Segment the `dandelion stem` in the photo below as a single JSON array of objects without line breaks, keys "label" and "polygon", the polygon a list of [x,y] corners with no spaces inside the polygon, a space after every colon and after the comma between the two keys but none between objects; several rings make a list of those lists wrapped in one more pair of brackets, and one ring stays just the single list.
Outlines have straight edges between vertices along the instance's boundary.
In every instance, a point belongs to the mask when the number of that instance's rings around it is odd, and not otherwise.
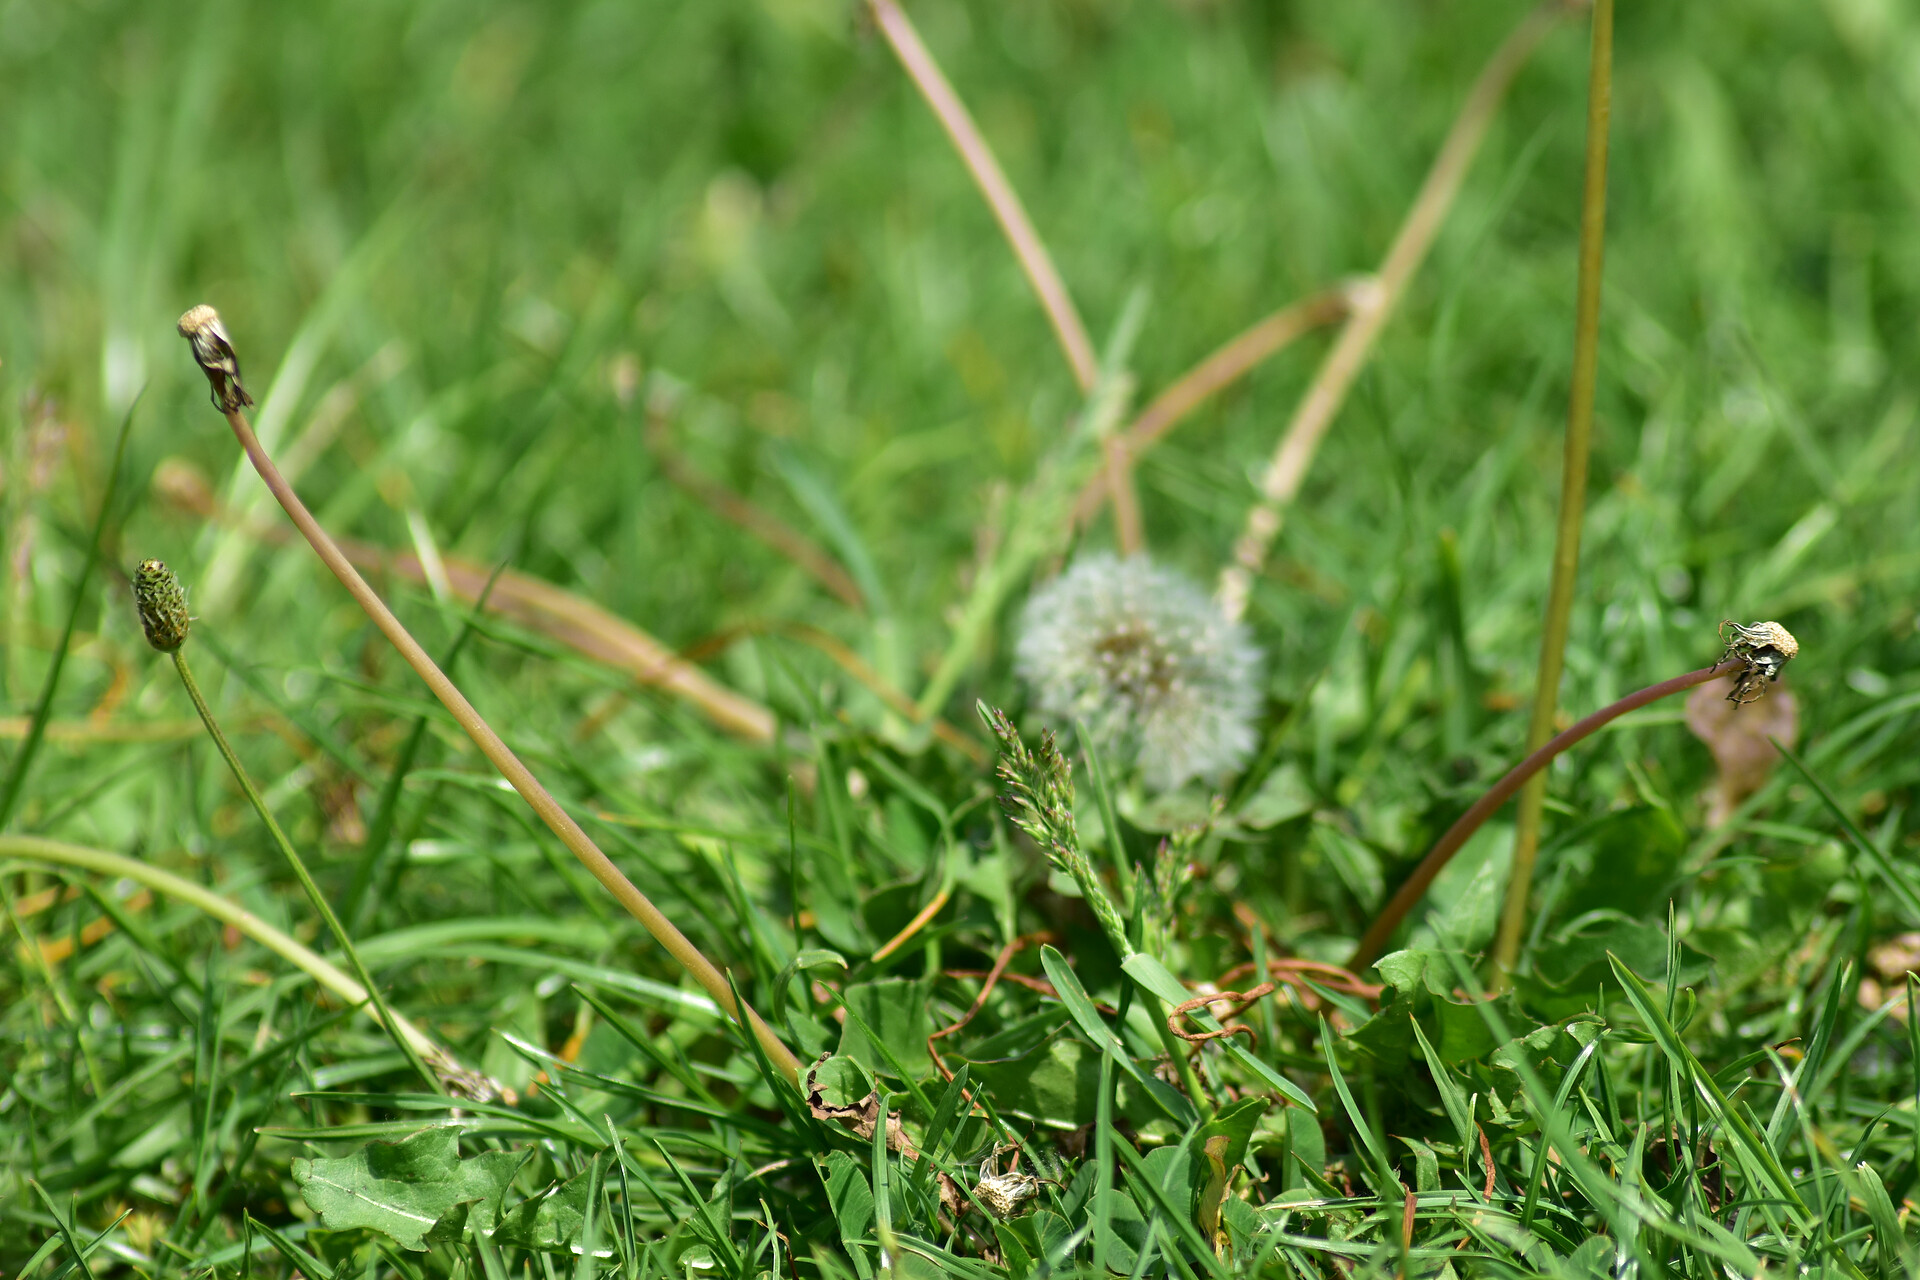
[{"label": "dandelion stem", "polygon": [[1388,940],[1425,893],[1440,872],[1471,836],[1529,780],[1541,772],[1553,759],[1620,716],[1668,696],[1744,668],[1745,660],[1735,657],[1636,691],[1571,726],[1531,753],[1484,794],[1445,833],[1371,922],[1345,967],[1357,974],[1381,955]]},{"label": "dandelion stem", "polygon": [[[517,757],[363,579],[282,476],[253,431],[237,396],[221,397],[222,385],[202,355],[202,343],[195,341],[195,356],[214,384],[216,402],[255,469],[311,547],[505,779],[589,871],[693,977],[725,1012],[750,1030],[768,1058],[791,1081],[798,1083],[799,1060],[751,1008],[736,1002],[728,980],[616,866]],[[190,339],[219,323],[208,307],[184,316],[181,329]]]},{"label": "dandelion stem", "polygon": [[[1575,338],[1557,534],[1527,746],[1535,750],[1549,737],[1554,721],[1578,569],[1594,411],[1603,259],[1611,88],[1613,0],[1595,0],[1592,27],[1584,186],[1579,246]],[[1493,984],[1501,987],[1517,961],[1527,922],[1527,909],[1545,802],[1546,778],[1540,775],[1522,794],[1517,815],[1512,863],[1493,956]]]}]

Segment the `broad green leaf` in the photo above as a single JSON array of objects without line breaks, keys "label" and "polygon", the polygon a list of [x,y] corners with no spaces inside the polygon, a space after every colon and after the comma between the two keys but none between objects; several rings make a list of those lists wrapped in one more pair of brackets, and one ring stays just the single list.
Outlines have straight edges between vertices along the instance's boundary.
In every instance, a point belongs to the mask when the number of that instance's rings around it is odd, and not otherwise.
[{"label": "broad green leaf", "polygon": [[928,992],[925,983],[893,979],[847,986],[842,997],[852,1015],[843,1026],[839,1053],[853,1058],[870,1071],[892,1073],[887,1058],[872,1042],[868,1034],[883,1041],[892,1055],[914,1079],[931,1072],[931,1061],[927,1054],[928,1016]]},{"label": "broad green leaf", "polygon": [[872,1275],[871,1266],[861,1246],[874,1220],[874,1203],[870,1185],[858,1161],[844,1151],[833,1151],[817,1166],[826,1188],[829,1207],[834,1216],[841,1243],[863,1280]]},{"label": "broad green leaf", "polygon": [[429,1233],[460,1206],[477,1202],[489,1208],[483,1225],[490,1226],[506,1187],[522,1158],[508,1152],[488,1152],[463,1160],[458,1155],[458,1134],[449,1128],[430,1128],[396,1143],[373,1142],[343,1159],[294,1159],[291,1172],[305,1202],[335,1231],[369,1227],[393,1238],[406,1250],[424,1251]]},{"label": "broad green leaf", "polygon": [[971,1062],[971,1075],[987,1087],[999,1111],[1067,1129],[1091,1122],[1096,1116],[1101,1053],[1078,1039],[1060,1036],[1021,1058]]},{"label": "broad green leaf", "polygon": [[585,1225],[589,1200],[597,1180],[591,1169],[524,1201],[505,1213],[491,1235],[491,1242],[546,1252],[570,1252],[581,1236]]},{"label": "broad green leaf", "polygon": [[1904,869],[1889,858],[1885,852],[1862,832],[1822,780],[1817,777],[1791,748],[1775,739],[1775,746],[1788,761],[1816,790],[1826,807],[1845,831],[1850,841],[1882,878],[1908,924],[1920,923],[1920,893]]},{"label": "broad green leaf", "polygon": [[1670,810],[1653,806],[1640,806],[1608,814],[1575,840],[1588,851],[1587,870],[1569,889],[1557,909],[1561,919],[1569,919],[1599,909],[1616,910],[1634,919],[1662,907],[1687,844],[1687,832]]}]

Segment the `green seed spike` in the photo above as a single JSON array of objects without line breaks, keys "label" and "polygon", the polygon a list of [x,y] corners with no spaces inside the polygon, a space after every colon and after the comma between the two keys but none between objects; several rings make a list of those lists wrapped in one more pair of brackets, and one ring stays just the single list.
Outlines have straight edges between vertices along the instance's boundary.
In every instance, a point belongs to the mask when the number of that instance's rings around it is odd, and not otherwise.
[{"label": "green seed spike", "polygon": [[174,573],[159,559],[146,559],[138,567],[133,577],[134,595],[141,623],[149,644],[158,652],[171,653],[181,648],[189,636],[191,620],[188,613],[185,592]]}]

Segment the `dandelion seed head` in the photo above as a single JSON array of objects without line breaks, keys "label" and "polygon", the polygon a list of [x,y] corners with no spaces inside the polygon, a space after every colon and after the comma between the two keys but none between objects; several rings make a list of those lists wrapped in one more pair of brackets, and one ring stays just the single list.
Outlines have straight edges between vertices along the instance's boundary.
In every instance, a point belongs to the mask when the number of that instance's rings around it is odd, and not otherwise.
[{"label": "dandelion seed head", "polygon": [[1261,654],[1243,625],[1227,621],[1213,600],[1192,581],[1141,556],[1122,559],[1103,553],[1083,557],[1067,572],[1035,592],[1022,611],[1015,655],[1016,672],[1030,689],[1039,713],[1065,727],[1080,721],[1098,747],[1135,766],[1148,788],[1168,791],[1195,777],[1215,777],[1241,766],[1254,750]]}]

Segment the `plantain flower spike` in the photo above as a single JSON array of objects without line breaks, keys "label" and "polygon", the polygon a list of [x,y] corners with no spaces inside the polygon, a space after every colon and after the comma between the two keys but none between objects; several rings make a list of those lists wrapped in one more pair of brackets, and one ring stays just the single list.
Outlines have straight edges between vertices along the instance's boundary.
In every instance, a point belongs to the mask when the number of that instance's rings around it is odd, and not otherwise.
[{"label": "plantain flower spike", "polygon": [[185,592],[174,573],[159,559],[146,559],[138,567],[133,578],[134,597],[142,626],[149,644],[157,651],[171,653],[179,649],[189,637],[190,623]]},{"label": "plantain flower spike", "polygon": [[192,308],[182,315],[178,323],[178,333],[189,340],[194,358],[211,383],[213,403],[224,413],[232,413],[255,402],[242,385],[237,355],[216,310],[210,306],[203,304]]},{"label": "plantain flower spike", "polygon": [[1244,625],[1227,620],[1211,597],[1190,580],[1139,555],[1125,559],[1104,553],[1086,556],[1030,598],[1021,616],[1014,663],[1043,716],[1061,725],[1083,724],[1095,743],[1135,767],[1142,782],[1153,791],[1170,791],[1192,778],[1216,779],[1241,767],[1256,746],[1255,722],[1262,703],[1259,676],[1262,656]]}]

